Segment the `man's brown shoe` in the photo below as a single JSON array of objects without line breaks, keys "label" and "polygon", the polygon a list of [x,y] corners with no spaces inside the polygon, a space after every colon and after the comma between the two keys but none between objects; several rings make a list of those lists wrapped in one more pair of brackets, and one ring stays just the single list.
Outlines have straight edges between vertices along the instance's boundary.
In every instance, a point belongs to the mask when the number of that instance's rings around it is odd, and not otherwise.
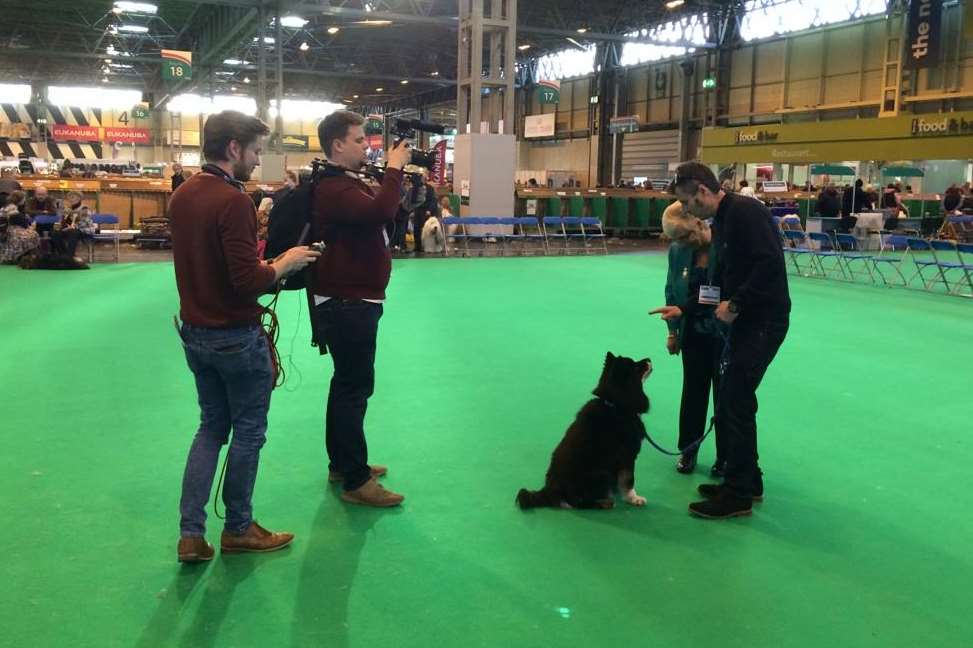
[{"label": "man's brown shoe", "polygon": [[282,549],[290,544],[294,537],[293,533],[281,532],[269,532],[254,521],[244,533],[239,535],[231,534],[224,531],[221,537],[221,552],[226,553],[249,552],[270,552]]},{"label": "man's brown shoe", "polygon": [[344,491],[341,495],[341,499],[348,503],[378,507],[392,507],[400,505],[405,498],[404,496],[387,490],[373,478],[360,487],[352,491]]},{"label": "man's brown shoe", "polygon": [[[388,471],[387,467],[378,465],[373,465],[369,467],[371,472],[371,477],[376,478],[385,476]],[[334,471],[329,471],[328,481],[332,483],[339,483],[343,481],[344,477],[341,473]]]},{"label": "man's brown shoe", "polygon": [[185,536],[180,538],[177,549],[178,557],[178,561],[184,563],[195,563],[209,561],[214,557],[214,549],[212,545],[206,542],[205,538],[197,536]]}]

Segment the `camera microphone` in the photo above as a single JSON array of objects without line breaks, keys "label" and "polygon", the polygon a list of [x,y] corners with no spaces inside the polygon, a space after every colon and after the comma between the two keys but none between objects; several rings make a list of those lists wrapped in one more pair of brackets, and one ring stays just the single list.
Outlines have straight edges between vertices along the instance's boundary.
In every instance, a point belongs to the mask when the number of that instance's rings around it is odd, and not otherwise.
[{"label": "camera microphone", "polygon": [[415,130],[427,132],[435,134],[445,134],[445,126],[431,122],[428,122],[416,119],[396,119],[396,130]]}]

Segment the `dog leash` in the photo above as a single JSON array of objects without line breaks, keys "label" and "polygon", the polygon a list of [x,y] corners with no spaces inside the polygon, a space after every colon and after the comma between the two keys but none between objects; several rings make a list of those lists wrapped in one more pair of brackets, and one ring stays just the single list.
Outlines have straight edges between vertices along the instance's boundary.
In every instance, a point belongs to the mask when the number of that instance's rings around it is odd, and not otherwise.
[{"label": "dog leash", "polygon": [[715,395],[714,402],[714,413],[710,420],[709,425],[704,434],[690,444],[683,450],[674,452],[666,449],[661,446],[652,439],[647,430],[644,430],[643,435],[645,439],[657,450],[663,454],[671,456],[680,456],[687,453],[691,453],[697,450],[705,439],[714,430],[716,419],[716,414],[721,393],[724,386],[724,377],[729,360],[729,351],[730,347],[729,336],[720,331],[718,331],[724,342],[724,346],[720,360],[719,369],[720,383]]}]

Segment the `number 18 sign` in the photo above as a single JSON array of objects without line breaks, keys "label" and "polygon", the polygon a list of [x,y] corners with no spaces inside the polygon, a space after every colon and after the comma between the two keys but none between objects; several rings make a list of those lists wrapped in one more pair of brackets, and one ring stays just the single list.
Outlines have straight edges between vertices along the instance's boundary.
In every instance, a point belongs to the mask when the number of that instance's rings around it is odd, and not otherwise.
[{"label": "number 18 sign", "polygon": [[163,79],[171,81],[190,80],[192,77],[192,54],[190,51],[168,50],[164,49],[160,51],[163,60],[162,73]]}]

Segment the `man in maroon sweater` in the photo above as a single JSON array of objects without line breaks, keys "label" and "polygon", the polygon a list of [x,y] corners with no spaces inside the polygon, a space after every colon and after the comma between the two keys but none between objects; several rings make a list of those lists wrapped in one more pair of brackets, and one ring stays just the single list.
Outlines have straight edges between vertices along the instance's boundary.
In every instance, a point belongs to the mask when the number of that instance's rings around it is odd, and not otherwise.
[{"label": "man in maroon sweater", "polygon": [[220,544],[223,552],[273,551],[288,546],[294,535],[267,531],[252,519],[251,499],[257,471],[260,447],[264,444],[270,398],[275,379],[268,341],[260,322],[264,310],[256,298],[272,289],[279,280],[302,269],[320,256],[306,247],[294,247],[268,264],[257,257],[255,208],[243,185],[259,162],[261,139],[270,132],[263,121],[231,110],[210,116],[204,127],[204,154],[208,163],[200,173],[185,181],[172,196],[169,205],[176,281],[180,298],[181,335],[188,364],[195,379],[201,413],[200,424],[188,456],[182,484],[180,538],[177,549],[179,562],[209,561],[215,552],[205,539],[205,507],[209,497],[221,447],[228,442],[232,430],[223,494],[227,514]]},{"label": "man in maroon sweater", "polygon": [[319,123],[318,132],[323,151],[330,163],[346,170],[344,174],[325,177],[315,187],[312,230],[314,239],[324,241],[327,246],[321,259],[313,269],[310,287],[314,302],[315,338],[330,351],[334,365],[326,411],[326,446],[330,462],[329,480],[343,483],[342,500],[355,504],[384,507],[399,505],[405,498],[386,489],[375,480],[386,473],[386,467],[369,465],[364,429],[364,419],[368,399],[373,393],[377,332],[391,272],[391,258],[385,226],[394,220],[399,205],[402,170],[412,156],[405,141],[389,151],[385,177],[377,193],[355,174],[366,163],[368,147],[363,129],[364,117],[355,113],[337,110]]}]

